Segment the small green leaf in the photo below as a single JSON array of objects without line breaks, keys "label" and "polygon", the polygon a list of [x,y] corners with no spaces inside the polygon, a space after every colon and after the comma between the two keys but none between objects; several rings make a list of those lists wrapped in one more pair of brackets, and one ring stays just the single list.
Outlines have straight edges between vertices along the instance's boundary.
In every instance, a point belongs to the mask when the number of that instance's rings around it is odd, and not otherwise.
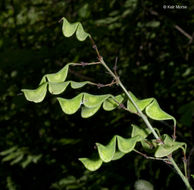
[{"label": "small green leaf", "polygon": [[17,146],[14,146],[1,152],[0,153],[1,156],[4,156],[13,152],[17,149]]},{"label": "small green leaf", "polygon": [[147,128],[145,129],[136,125],[133,125],[132,123],[132,128],[133,126],[131,137],[139,136],[143,139],[144,139],[151,133],[150,129]]},{"label": "small green leaf", "polygon": [[117,97],[110,97],[104,101],[103,105],[103,109],[107,111],[111,111],[115,109],[115,108],[119,106],[119,103],[122,103],[124,99],[124,95],[122,94],[120,95],[115,96]]},{"label": "small green leaf", "polygon": [[80,8],[79,9],[78,13],[79,17],[84,18],[86,19],[86,17],[87,19],[90,14],[90,10],[89,5],[90,4],[86,3]]},{"label": "small green leaf", "polygon": [[7,188],[5,189],[12,190],[17,190],[17,186],[15,182],[16,181],[12,181],[14,180],[10,177],[12,176],[7,176],[6,179],[6,186]]},{"label": "small green leaf", "polygon": [[132,151],[134,148],[137,142],[141,140],[141,137],[140,136],[136,136],[131,138],[127,138],[127,139],[117,135],[118,147],[119,150],[124,153],[128,153]]},{"label": "small green leaf", "polygon": [[154,100],[150,105],[146,107],[146,111],[147,117],[148,115],[151,119],[158,120],[173,120],[174,122],[174,126],[176,126],[176,122],[175,118],[170,115],[162,110],[156,100]]},{"label": "small green leaf", "polygon": [[[63,190],[59,187],[66,187],[67,185],[67,189],[71,190],[78,189],[79,185],[77,185],[77,181],[76,177],[69,175],[71,176],[64,176],[66,177],[61,179],[55,183],[51,185],[51,189],[56,189],[61,190],[59,189]],[[75,188],[71,186],[73,185],[71,184],[76,184]]]},{"label": "small green leaf", "polygon": [[86,168],[91,171],[94,171],[100,168],[102,164],[102,160],[100,158],[96,159],[83,158],[79,158],[79,159],[83,164],[85,167]]},{"label": "small green leaf", "polygon": [[116,143],[116,136],[114,136],[111,140],[108,145],[105,146],[99,143],[96,143],[99,155],[101,159],[105,162],[110,162],[112,159],[115,153]]},{"label": "small green leaf", "polygon": [[33,155],[33,160],[32,158],[33,163],[37,163],[38,161],[38,159],[39,161],[42,156],[41,154],[37,155]]},{"label": "small green leaf", "polygon": [[21,164],[22,167],[25,168],[32,162],[33,156],[29,155],[28,155],[26,159],[27,160],[24,160]]},{"label": "small green leaf", "polygon": [[21,154],[13,160],[10,164],[11,165],[17,164],[18,163],[23,159],[24,155],[23,153]]},{"label": "small green leaf", "polygon": [[86,93],[84,93],[83,102],[83,103],[86,107],[91,108],[96,107],[102,104],[110,95],[94,95]]},{"label": "small green leaf", "polygon": [[9,161],[16,158],[21,155],[21,152],[17,151],[18,152],[13,152],[3,158],[2,161],[3,162]]},{"label": "small green leaf", "polygon": [[147,27],[155,28],[159,26],[160,26],[160,22],[158,21],[151,21],[145,24],[146,28]]},{"label": "small green leaf", "polygon": [[87,84],[91,83],[89,81],[79,82],[71,81],[71,86],[74,90],[75,89],[81,88]]},{"label": "small green leaf", "polygon": [[113,160],[117,160],[121,158],[125,155],[125,153],[118,151],[116,151],[112,159]]},{"label": "small green leaf", "polygon": [[180,148],[183,149],[184,152],[186,152],[186,144],[181,142],[177,142],[173,141],[173,139],[169,137],[169,136],[165,134],[164,137],[164,144],[159,145],[159,146],[156,151],[155,153],[155,157],[160,157],[158,158],[168,156],[170,154]]},{"label": "small green leaf", "polygon": [[191,176],[194,180],[194,174],[191,174]]},{"label": "small green leaf", "polygon": [[100,103],[98,106],[90,108],[83,106],[81,110],[81,114],[82,118],[88,118],[92,116],[100,109],[101,105]]},{"label": "small green leaf", "polygon": [[69,84],[69,80],[68,82],[63,82],[57,83],[49,82],[49,88],[48,88],[50,93],[53,94],[57,95],[60,94],[65,91],[65,90]]},{"label": "small green leaf", "polygon": [[69,114],[73,114],[78,110],[81,105],[82,101],[82,97],[83,95],[82,93],[80,94],[75,97],[71,99],[57,98],[64,113]]},{"label": "small green leaf", "polygon": [[57,143],[59,143],[61,145],[73,145],[78,143],[82,140],[79,139],[67,138],[62,138],[58,140]]},{"label": "small green leaf", "polygon": [[26,89],[22,89],[22,91],[24,94],[27,100],[30,101],[37,103],[41,102],[45,98],[47,90],[47,83],[43,83],[43,84],[38,87],[38,88],[34,90]]},{"label": "small green leaf", "polygon": [[69,67],[69,65],[73,64],[71,63],[67,64],[61,69],[61,70],[56,73],[48,74],[46,76],[49,82],[53,82],[57,83],[60,82],[64,82],[66,79]]}]

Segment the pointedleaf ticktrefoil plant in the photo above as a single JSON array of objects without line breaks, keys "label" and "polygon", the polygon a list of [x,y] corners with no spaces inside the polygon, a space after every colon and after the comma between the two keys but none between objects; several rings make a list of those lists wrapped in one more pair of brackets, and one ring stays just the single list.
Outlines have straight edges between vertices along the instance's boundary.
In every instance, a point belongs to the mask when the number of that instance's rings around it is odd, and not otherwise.
[{"label": "pointedleaf ticktrefoil plant", "polygon": [[[47,74],[43,76],[37,88],[32,90],[28,89],[21,89],[27,100],[37,103],[43,101],[47,93],[48,92],[55,95],[62,94],[69,86],[73,89],[81,88],[86,85],[95,85],[99,87],[109,86],[115,84],[121,87],[122,93],[117,95],[107,94],[96,95],[85,92],[79,94],[71,99],[61,98],[63,97],[56,97],[62,110],[66,114],[74,114],[81,108],[81,118],[88,118],[92,116],[102,108],[106,111],[111,111],[119,107],[127,111],[140,117],[145,122],[146,129],[140,127],[132,123],[132,132],[130,137],[124,138],[118,135],[113,136],[109,143],[106,146],[96,142],[98,156],[94,158],[81,158],[79,159],[88,170],[94,171],[100,168],[103,163],[105,163],[120,159],[125,155],[133,151],[143,156],[148,159],[160,160],[172,165],[182,179],[188,190],[193,190],[188,180],[186,158],[186,143],[176,141],[176,122],[175,118],[161,109],[156,99],[154,98],[139,99],[123,85],[115,70],[112,71],[105,62],[98,49],[91,35],[85,32],[81,23],[79,22],[73,23],[69,23],[66,18],[62,18],[62,32],[65,37],[70,37],[75,34],[79,41],[83,41],[89,38],[97,54],[98,60],[95,62],[88,63],[84,62],[78,63],[68,63],[59,71],[57,73]],[[79,82],[66,80],[69,71],[69,67],[78,66],[95,65],[97,64],[102,65],[108,72],[112,76],[113,80],[110,84],[105,85],[88,81]],[[148,118],[160,121],[169,120],[173,120],[174,131],[172,139],[168,134],[161,135],[158,129],[154,128],[149,122]],[[174,160],[171,154],[179,149],[182,150],[184,157],[184,175]],[[135,147],[138,142],[144,147],[148,144],[155,147],[155,154],[151,157],[138,151]],[[146,139],[150,134],[155,138],[151,140]]]}]

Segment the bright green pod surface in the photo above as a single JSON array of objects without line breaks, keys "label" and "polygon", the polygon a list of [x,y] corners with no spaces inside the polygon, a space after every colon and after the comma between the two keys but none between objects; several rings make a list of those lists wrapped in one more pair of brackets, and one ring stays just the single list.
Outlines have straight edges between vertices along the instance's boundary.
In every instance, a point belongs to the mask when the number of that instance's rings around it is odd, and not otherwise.
[{"label": "bright green pod surface", "polygon": [[112,159],[115,153],[116,145],[116,136],[114,136],[111,141],[110,141],[108,145],[105,146],[99,143],[96,143],[98,151],[100,157],[103,162],[110,162]]},{"label": "bright green pod surface", "polygon": [[[147,106],[153,101],[153,98],[149,98],[141,100],[140,100],[137,98],[135,96],[132,92],[129,92],[129,93],[131,96],[133,100],[142,112],[145,108]],[[134,113],[137,113],[137,110],[136,109],[130,100],[128,100],[127,103],[127,107],[129,110],[130,111]]]},{"label": "bright green pod surface", "polygon": [[66,79],[69,67],[69,65],[72,63],[68,63],[70,64],[67,64],[59,71],[55,73],[49,74],[46,75],[47,78],[49,82],[56,82],[54,83],[60,82],[64,82]]},{"label": "bright green pod surface", "polygon": [[64,113],[69,114],[73,114],[80,108],[82,101],[83,94],[82,93],[80,94],[75,97],[71,99],[57,98]]},{"label": "bright green pod surface", "polygon": [[120,103],[122,103],[124,99],[124,95],[118,95],[114,97],[110,97],[103,102],[103,109],[106,111],[111,111],[118,107]]},{"label": "bright green pod surface", "polygon": [[96,159],[84,158],[80,158],[78,159],[82,162],[86,169],[91,170],[89,171],[94,171],[100,168],[103,162],[102,161],[100,158]]},{"label": "bright green pod surface", "polygon": [[146,107],[146,112],[147,116],[151,118],[151,119],[158,120],[173,120],[174,124],[174,126],[176,126],[176,122],[175,118],[170,115],[162,110],[159,105],[157,101],[155,99],[150,105]]},{"label": "bright green pod surface", "polygon": [[84,41],[89,35],[89,34],[85,32],[81,23],[79,23],[78,26],[76,33],[76,36],[79,41]]},{"label": "bright green pod surface", "polygon": [[60,94],[65,91],[65,90],[69,84],[69,81],[67,82],[53,83],[49,82],[48,84],[48,88],[50,93],[53,94],[57,95]]},{"label": "bright green pod surface", "polygon": [[151,133],[150,129],[147,128],[143,128],[136,125],[132,124],[132,128],[133,126],[132,131],[131,137],[139,136],[143,139],[144,139]]},{"label": "bright green pod surface", "polygon": [[66,18],[63,18],[63,20],[62,31],[65,37],[71,37],[75,32],[76,34],[76,36],[79,41],[84,41],[88,36],[89,38],[90,34],[86,33],[83,28],[82,24],[79,22],[73,23],[69,23]]},{"label": "bright green pod surface", "polygon": [[112,159],[113,160],[117,160],[121,158],[126,154],[120,151],[116,151]]},{"label": "bright green pod surface", "polygon": [[38,87],[38,88],[33,90],[27,89],[22,89],[23,94],[24,92],[25,98],[29,101],[31,101],[37,103],[41,102],[45,98],[47,90],[47,83],[43,83],[43,84]]},{"label": "bright green pod surface", "polygon": [[186,143],[178,142],[175,141],[170,137],[166,134],[164,136],[164,144],[159,145],[159,146],[156,151],[155,153],[155,157],[163,157],[167,156],[173,152],[180,148],[184,150],[183,151],[186,153]]},{"label": "bright green pod surface", "polygon": [[62,31],[65,37],[71,37],[75,32],[77,28],[78,24],[76,21],[76,23],[72,23],[72,24],[68,22],[66,18],[63,18],[63,20]]},{"label": "bright green pod surface", "polygon": [[83,103],[86,107],[91,108],[96,107],[102,104],[110,95],[94,95],[86,93],[84,93],[83,102]]},{"label": "bright green pod surface", "polygon": [[90,108],[83,106],[81,110],[81,117],[84,118],[88,118],[92,116],[100,109],[101,105],[100,103],[98,106]]},{"label": "bright green pod surface", "polygon": [[89,81],[79,82],[71,81],[71,88],[76,89],[81,88],[87,84],[91,84],[90,83]]},{"label": "bright green pod surface", "polygon": [[120,136],[117,136],[118,148],[121,152],[126,153],[127,153],[131,152],[134,148],[137,142],[141,140],[141,137],[140,136],[136,136],[131,138],[124,138]]}]

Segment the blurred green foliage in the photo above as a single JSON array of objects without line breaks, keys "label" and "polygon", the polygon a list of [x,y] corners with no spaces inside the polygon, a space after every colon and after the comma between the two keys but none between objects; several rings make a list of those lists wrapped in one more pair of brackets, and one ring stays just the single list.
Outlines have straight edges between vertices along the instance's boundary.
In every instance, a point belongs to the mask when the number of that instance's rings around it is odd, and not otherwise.
[{"label": "blurred green foliage", "polygon": [[[136,0],[107,1],[71,0],[62,1],[56,0],[1,0],[0,5],[0,97],[0,150],[1,154],[0,173],[0,189],[16,190],[53,189],[70,189],[113,190],[122,189],[126,190],[133,189],[135,181],[140,178],[147,180],[153,184],[155,189],[172,189],[176,187],[184,189],[184,185],[170,167],[166,164],[155,161],[153,162],[133,153],[120,161],[108,163],[98,171],[93,173],[86,171],[77,158],[90,155],[95,148],[93,144],[97,141],[106,144],[115,133],[126,137],[131,133],[130,124],[135,118],[139,125],[143,124],[133,116],[119,110],[110,113],[101,111],[92,118],[85,120],[81,119],[80,113],[70,116],[64,115],[60,109],[55,98],[50,96],[46,96],[46,101],[40,104],[34,104],[27,102],[21,94],[20,88],[36,88],[42,75],[57,71],[68,62],[95,61],[96,57],[89,41],[80,43],[73,36],[70,40],[64,38],[61,31],[61,25],[57,22],[64,16],[72,22],[81,21],[84,27],[94,38],[102,55],[110,67],[114,66],[115,60],[118,56],[117,71],[126,87],[136,94],[140,99],[148,97],[156,97],[162,108],[175,117],[178,121],[177,132],[177,140],[187,142],[189,151],[192,147],[193,137],[192,123],[193,119],[193,92],[194,77],[193,73],[194,47],[193,42],[177,29],[176,25],[180,27],[192,37],[194,29],[193,3],[188,1],[172,1],[176,4],[180,3],[189,7],[184,10],[165,10],[161,7],[166,3],[160,0],[156,2]],[[98,66],[71,69],[70,78],[82,81],[89,80],[101,83],[109,83],[113,79]],[[111,89],[90,87],[85,86],[83,90],[95,93],[107,93]],[[172,133],[172,122],[156,124],[166,133]],[[69,89],[65,92],[68,97],[75,97],[75,92]],[[1,155],[15,146],[14,154]],[[111,87],[112,93],[120,93],[119,87]],[[190,170],[193,170],[192,156],[190,153]],[[5,158],[9,156],[9,158],[5,163]],[[26,162],[25,167],[21,165]]]}]

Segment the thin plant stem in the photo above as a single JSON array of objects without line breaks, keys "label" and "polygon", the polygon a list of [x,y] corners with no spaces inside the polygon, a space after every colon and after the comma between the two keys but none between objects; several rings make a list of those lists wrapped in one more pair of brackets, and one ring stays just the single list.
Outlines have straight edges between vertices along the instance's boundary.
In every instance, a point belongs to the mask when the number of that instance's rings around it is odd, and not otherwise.
[{"label": "thin plant stem", "polygon": [[163,142],[162,141],[151,125],[147,118],[142,112],[136,104],[129,93],[128,92],[120,80],[118,76],[115,75],[112,71],[107,65],[104,61],[102,56],[101,56],[95,43],[92,37],[90,35],[90,39],[97,54],[99,60],[106,69],[115,80],[118,85],[120,86],[127,96],[132,103],[134,105],[138,112],[140,117],[141,117],[147,126],[151,131],[152,133],[159,142]]},{"label": "thin plant stem", "polygon": [[162,142],[162,141],[158,135],[155,131],[153,127],[151,125],[147,118],[142,112],[136,104],[129,93],[124,86],[120,80],[119,77],[116,76],[110,69],[106,64],[101,56],[100,61],[102,64],[109,72],[114,78],[117,82],[117,83],[122,89],[125,93],[129,99],[135,107],[136,108],[138,113],[139,113],[139,115],[143,120],[146,124],[148,128],[149,128],[156,139],[160,142]]},{"label": "thin plant stem", "polygon": [[[111,71],[110,74],[114,77],[118,84],[120,86],[127,96],[132,103],[134,105],[138,112],[140,117],[142,118],[146,125],[151,131],[154,136],[157,140],[159,142],[163,144],[163,142],[156,132],[155,131],[154,129],[147,118],[138,107],[136,103],[135,103],[130,95],[120,80],[119,77],[115,76],[114,74],[106,64],[103,59],[101,56],[100,61],[105,68],[109,71],[109,70]],[[179,175],[182,179],[186,186],[188,190],[193,190],[191,186],[190,185],[188,180],[181,171],[172,157],[170,157],[169,160],[172,164],[176,170]]]},{"label": "thin plant stem", "polygon": [[184,152],[184,156],[183,160],[184,168],[185,176],[188,180],[188,174],[187,167],[187,163],[186,154]]},{"label": "thin plant stem", "polygon": [[157,160],[164,161],[168,161],[168,159],[160,158],[159,158],[148,156],[145,154],[135,149],[133,151],[139,154],[147,159]]},{"label": "thin plant stem", "polygon": [[97,88],[110,87],[112,86],[117,82],[113,81],[111,83],[105,84],[98,83],[90,82],[89,84],[93,85],[99,87]]},{"label": "thin plant stem", "polygon": [[185,177],[188,178],[187,171],[187,165],[185,160],[183,161],[184,167]]},{"label": "thin plant stem", "polygon": [[[155,131],[154,129],[147,118],[142,112],[134,101],[131,96],[126,89],[120,80],[118,76],[115,75],[112,71],[107,65],[104,61],[102,56],[101,56],[95,43],[91,36],[90,35],[90,39],[97,54],[98,58],[101,63],[115,80],[117,84],[118,85],[120,86],[129,99],[135,107],[136,108],[139,115],[143,120],[148,128],[149,128],[156,139],[159,143],[164,144],[160,137],[158,135]],[[188,180],[184,175],[177,165],[172,156],[168,156],[168,159],[174,167],[177,172],[185,184],[188,190],[193,190]]]},{"label": "thin plant stem", "polygon": [[125,105],[116,100],[114,96],[112,96],[112,99],[117,103],[120,108],[124,109],[124,110],[134,114],[138,114],[133,112],[132,112],[125,107]]},{"label": "thin plant stem", "polygon": [[97,65],[101,63],[102,62],[91,62],[89,63],[85,62],[81,62],[79,63],[72,63],[72,66],[82,66],[93,65]]},{"label": "thin plant stem", "polygon": [[186,186],[188,190],[193,190],[193,189],[190,184],[188,180],[183,174],[174,160],[171,156],[168,156],[169,159],[173,165],[175,169],[179,175],[182,179]]}]

